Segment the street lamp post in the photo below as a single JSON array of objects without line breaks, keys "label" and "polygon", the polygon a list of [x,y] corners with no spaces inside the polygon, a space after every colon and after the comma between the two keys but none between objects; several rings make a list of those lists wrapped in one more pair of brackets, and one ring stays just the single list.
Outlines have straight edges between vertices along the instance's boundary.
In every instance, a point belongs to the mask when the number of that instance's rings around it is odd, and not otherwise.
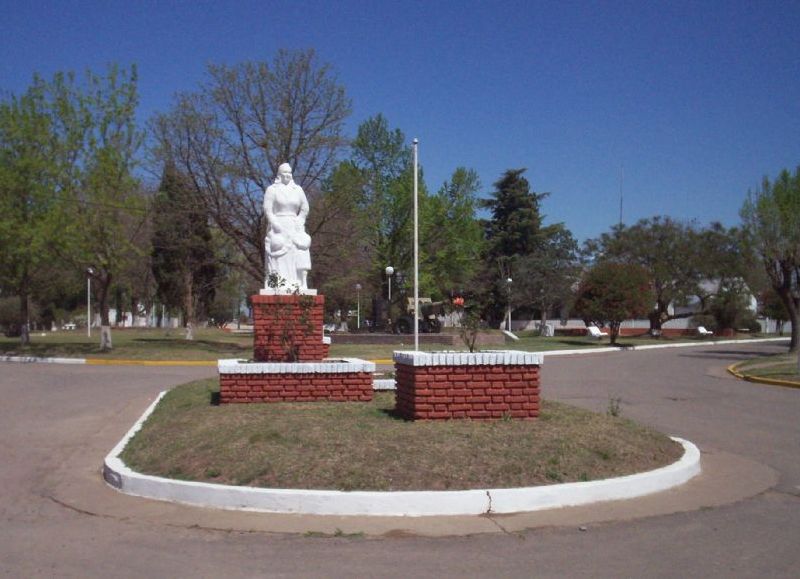
[{"label": "street lamp post", "polygon": [[360,330],[360,292],[362,288],[362,284],[358,283],[354,286],[357,292],[357,331]]},{"label": "street lamp post", "polygon": [[507,331],[511,332],[511,290],[512,278],[508,277],[506,280],[507,286],[507,299],[508,303],[507,322]]},{"label": "street lamp post", "polygon": [[384,269],[388,279],[388,302],[387,315],[391,332],[391,323],[392,291],[392,277],[395,271],[392,266],[388,266]]},{"label": "street lamp post", "polygon": [[87,337],[91,337],[91,278],[94,273],[94,269],[90,267],[86,269],[87,275]]},{"label": "street lamp post", "polygon": [[387,266],[385,269],[385,273],[388,279],[388,300],[391,307],[392,291],[392,277],[395,271],[392,266]]}]

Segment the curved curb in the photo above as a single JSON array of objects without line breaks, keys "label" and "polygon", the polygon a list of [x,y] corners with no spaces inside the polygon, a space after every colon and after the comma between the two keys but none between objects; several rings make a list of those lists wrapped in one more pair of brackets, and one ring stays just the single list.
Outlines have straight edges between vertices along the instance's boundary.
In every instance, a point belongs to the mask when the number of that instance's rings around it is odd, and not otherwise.
[{"label": "curved curb", "polygon": [[165,394],[163,391],[105,459],[103,473],[107,483],[123,493],[154,499],[216,508],[290,514],[393,516],[421,516],[507,514],[533,511],[639,497],[669,489],[684,483],[700,473],[700,452],[693,443],[677,438],[672,438],[684,446],[684,454],[676,463],[655,470],[611,479],[534,487],[503,489],[483,489],[456,491],[412,491],[390,492],[283,489],[267,489],[175,480],[142,474],[129,469],[119,456]]},{"label": "curved curb", "polygon": [[759,383],[769,385],[781,386],[791,388],[800,388],[800,382],[795,382],[784,380],[765,378],[740,372],[736,367],[745,362],[737,362],[727,367],[726,370],[735,377],[739,379],[754,383]]}]

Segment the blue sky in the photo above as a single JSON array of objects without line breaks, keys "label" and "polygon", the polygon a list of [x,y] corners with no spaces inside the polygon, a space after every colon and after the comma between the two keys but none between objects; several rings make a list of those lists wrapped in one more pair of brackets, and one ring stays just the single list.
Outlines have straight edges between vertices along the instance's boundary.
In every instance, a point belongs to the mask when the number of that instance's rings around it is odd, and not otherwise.
[{"label": "blue sky", "polygon": [[420,158],[428,187],[435,191],[458,165],[476,169],[486,195],[505,169],[525,167],[534,190],[552,192],[543,206],[548,222],[563,221],[579,239],[597,236],[618,221],[621,167],[625,223],[659,214],[706,223],[714,219],[735,226],[744,196],[766,176],[800,164],[800,2],[599,2],[433,1],[375,2],[163,1],[0,1],[0,91],[23,92],[36,72],[48,77],[58,70],[103,71],[108,62],[139,65],[142,119],[169,108],[174,92],[194,89],[202,81],[206,64],[271,59],[279,48],[315,48],[321,60],[331,63],[354,104],[348,134],[367,118],[381,112],[409,138],[420,138]]}]

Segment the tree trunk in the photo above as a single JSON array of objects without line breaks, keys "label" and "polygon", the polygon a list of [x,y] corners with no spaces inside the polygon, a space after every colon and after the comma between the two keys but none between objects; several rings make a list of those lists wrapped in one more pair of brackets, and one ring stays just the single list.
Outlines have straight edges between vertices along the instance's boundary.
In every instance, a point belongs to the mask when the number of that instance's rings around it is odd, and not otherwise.
[{"label": "tree trunk", "polygon": [[191,271],[186,271],[184,275],[184,294],[183,299],[184,305],[186,334],[184,339],[192,341],[194,338],[193,330],[195,321],[195,314],[193,290],[193,279]]},{"label": "tree trunk", "polygon": [[111,329],[109,319],[109,291],[112,280],[111,274],[106,274],[106,276],[98,279],[99,283],[99,300],[101,319],[100,348],[103,351],[111,350],[113,348],[111,336]]},{"label": "tree trunk", "polygon": [[798,303],[800,300],[795,300],[789,288],[783,286],[779,288],[775,288],[789,315],[789,320],[791,324],[791,337],[789,351],[792,352],[800,350],[798,347],[798,342],[800,339],[800,327],[798,323],[799,314],[798,309]]},{"label": "tree trunk", "polygon": [[27,287],[23,286],[20,292],[20,343],[22,346],[26,346],[30,344],[29,311],[29,297]]},{"label": "tree trunk", "polygon": [[548,317],[547,316],[547,307],[543,304],[541,308],[540,318],[540,322],[539,335],[542,336],[547,336],[546,326]]},{"label": "tree trunk", "polygon": [[617,321],[609,321],[610,345],[616,345],[617,338],[619,334],[620,330],[621,322]]}]

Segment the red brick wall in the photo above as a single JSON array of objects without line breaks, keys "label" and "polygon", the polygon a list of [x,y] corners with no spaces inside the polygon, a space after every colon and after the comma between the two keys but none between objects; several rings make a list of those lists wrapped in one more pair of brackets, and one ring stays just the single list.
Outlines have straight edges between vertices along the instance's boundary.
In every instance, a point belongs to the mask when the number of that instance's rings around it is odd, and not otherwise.
[{"label": "red brick wall", "polygon": [[[323,343],[323,320],[324,296],[272,295],[256,295],[251,298],[253,306],[254,328],[254,359],[259,362],[314,361],[318,361],[328,357],[329,346]],[[309,304],[305,308],[303,302]]]},{"label": "red brick wall", "polygon": [[371,401],[373,394],[373,375],[369,372],[354,372],[350,373],[330,373],[238,374],[220,374],[220,403],[283,402],[295,401],[299,402],[327,400],[332,401]]},{"label": "red brick wall", "polygon": [[461,418],[484,419],[498,419],[508,417],[519,419],[533,419],[539,415],[539,400],[540,370],[539,365],[443,366],[417,366],[395,363],[396,375],[396,412],[405,419],[454,419]]}]

